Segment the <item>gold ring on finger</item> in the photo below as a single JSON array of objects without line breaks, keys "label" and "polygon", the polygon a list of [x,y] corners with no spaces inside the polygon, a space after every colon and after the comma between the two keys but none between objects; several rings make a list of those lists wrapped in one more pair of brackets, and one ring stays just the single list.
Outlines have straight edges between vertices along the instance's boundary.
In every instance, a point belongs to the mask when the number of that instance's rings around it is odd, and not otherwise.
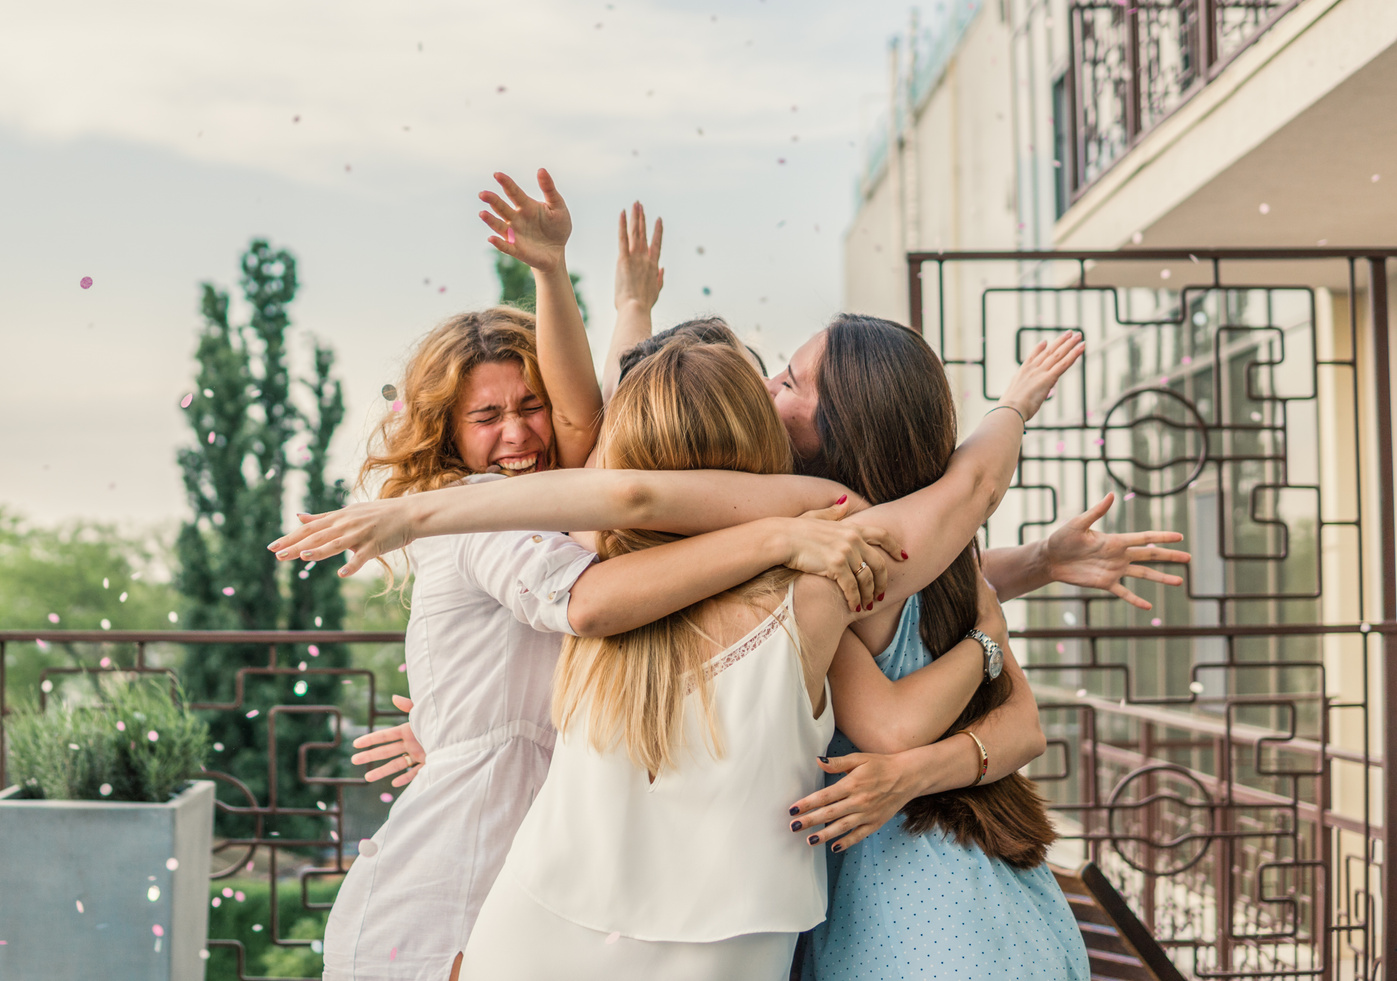
[{"label": "gold ring on finger", "polygon": [[867,562],[863,562],[860,566],[856,571],[856,575],[862,572],[868,568]]},{"label": "gold ring on finger", "polygon": [[414,759],[407,753],[403,753],[402,757],[406,762],[406,768],[409,769],[416,765]]}]

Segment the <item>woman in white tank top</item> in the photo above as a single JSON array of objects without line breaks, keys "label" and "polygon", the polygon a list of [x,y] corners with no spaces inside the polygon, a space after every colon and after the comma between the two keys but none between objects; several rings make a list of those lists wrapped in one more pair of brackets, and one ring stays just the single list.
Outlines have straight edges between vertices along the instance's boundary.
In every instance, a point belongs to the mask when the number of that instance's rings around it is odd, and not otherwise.
[{"label": "woman in white tank top", "polygon": [[[560,732],[549,776],[520,828],[465,950],[461,978],[522,980],[662,977],[670,981],[781,977],[788,971],[796,935],[824,918],[824,859],[787,829],[783,807],[821,785],[817,761],[834,727],[825,674],[854,615],[830,581],[775,569],[731,591],[618,637],[567,641],[555,681],[554,718]],[[790,449],[770,400],[744,360],[731,347],[680,342],[644,362],[619,388],[604,423],[598,456],[605,467],[629,469],[724,469],[773,474],[790,470]],[[639,551],[672,538],[657,532],[611,531],[598,536],[602,558]],[[889,584],[895,603],[916,586]]]}]

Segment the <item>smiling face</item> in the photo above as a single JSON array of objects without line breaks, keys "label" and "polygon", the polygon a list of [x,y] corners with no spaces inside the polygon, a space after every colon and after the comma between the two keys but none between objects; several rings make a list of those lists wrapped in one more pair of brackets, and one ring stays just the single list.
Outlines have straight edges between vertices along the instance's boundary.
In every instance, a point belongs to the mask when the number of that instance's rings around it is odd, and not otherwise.
[{"label": "smiling face", "polygon": [[766,385],[796,453],[804,460],[812,460],[819,456],[821,448],[814,420],[818,400],[815,381],[815,372],[823,355],[826,341],[826,333],[822,330],[795,351],[786,369],[767,381]]},{"label": "smiling face", "polygon": [[553,434],[550,414],[543,402],[527,385],[521,365],[513,360],[480,363],[463,379],[452,417],[452,430],[458,455],[471,471],[481,473],[496,465],[508,476],[547,470],[551,465]]}]

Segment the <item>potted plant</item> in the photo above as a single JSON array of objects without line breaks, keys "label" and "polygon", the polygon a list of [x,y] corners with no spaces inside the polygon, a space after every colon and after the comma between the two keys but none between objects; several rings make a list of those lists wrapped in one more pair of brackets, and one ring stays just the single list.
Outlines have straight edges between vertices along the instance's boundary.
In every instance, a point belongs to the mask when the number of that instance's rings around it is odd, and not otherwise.
[{"label": "potted plant", "polygon": [[209,749],[208,727],[172,695],[165,680],[107,678],[94,700],[16,711],[6,726],[9,745],[8,771],[16,783],[0,794],[0,977],[21,981],[67,977],[141,978],[156,981],[199,981],[204,975],[214,783],[189,778],[201,772]]}]

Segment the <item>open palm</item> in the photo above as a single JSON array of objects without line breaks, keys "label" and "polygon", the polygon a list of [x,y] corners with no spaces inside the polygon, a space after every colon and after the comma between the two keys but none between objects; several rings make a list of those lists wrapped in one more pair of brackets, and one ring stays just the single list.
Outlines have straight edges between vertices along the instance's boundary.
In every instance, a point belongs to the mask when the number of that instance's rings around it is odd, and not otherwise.
[{"label": "open palm", "polygon": [[478,196],[494,211],[480,211],[480,217],[495,234],[488,241],[498,250],[519,260],[536,269],[547,270],[562,262],[566,245],[572,229],[572,221],[566,205],[547,170],[541,168],[536,174],[543,200],[532,199],[509,175],[500,172],[493,175],[508,198],[508,202],[492,191],[482,191]]},{"label": "open palm", "polygon": [[1157,547],[1162,544],[1181,541],[1183,536],[1176,532],[1154,530],[1136,533],[1114,534],[1097,531],[1091,527],[1106,514],[1114,500],[1114,493],[1108,493],[1097,505],[1061,526],[1048,538],[1047,549],[1051,575],[1054,580],[1078,586],[1105,590],[1143,610],[1152,610],[1152,605],[1126,587],[1121,580],[1125,577],[1134,577],[1173,586],[1182,585],[1182,577],[1160,572],[1140,564],[1147,562],[1187,563],[1192,556],[1184,551]]}]

